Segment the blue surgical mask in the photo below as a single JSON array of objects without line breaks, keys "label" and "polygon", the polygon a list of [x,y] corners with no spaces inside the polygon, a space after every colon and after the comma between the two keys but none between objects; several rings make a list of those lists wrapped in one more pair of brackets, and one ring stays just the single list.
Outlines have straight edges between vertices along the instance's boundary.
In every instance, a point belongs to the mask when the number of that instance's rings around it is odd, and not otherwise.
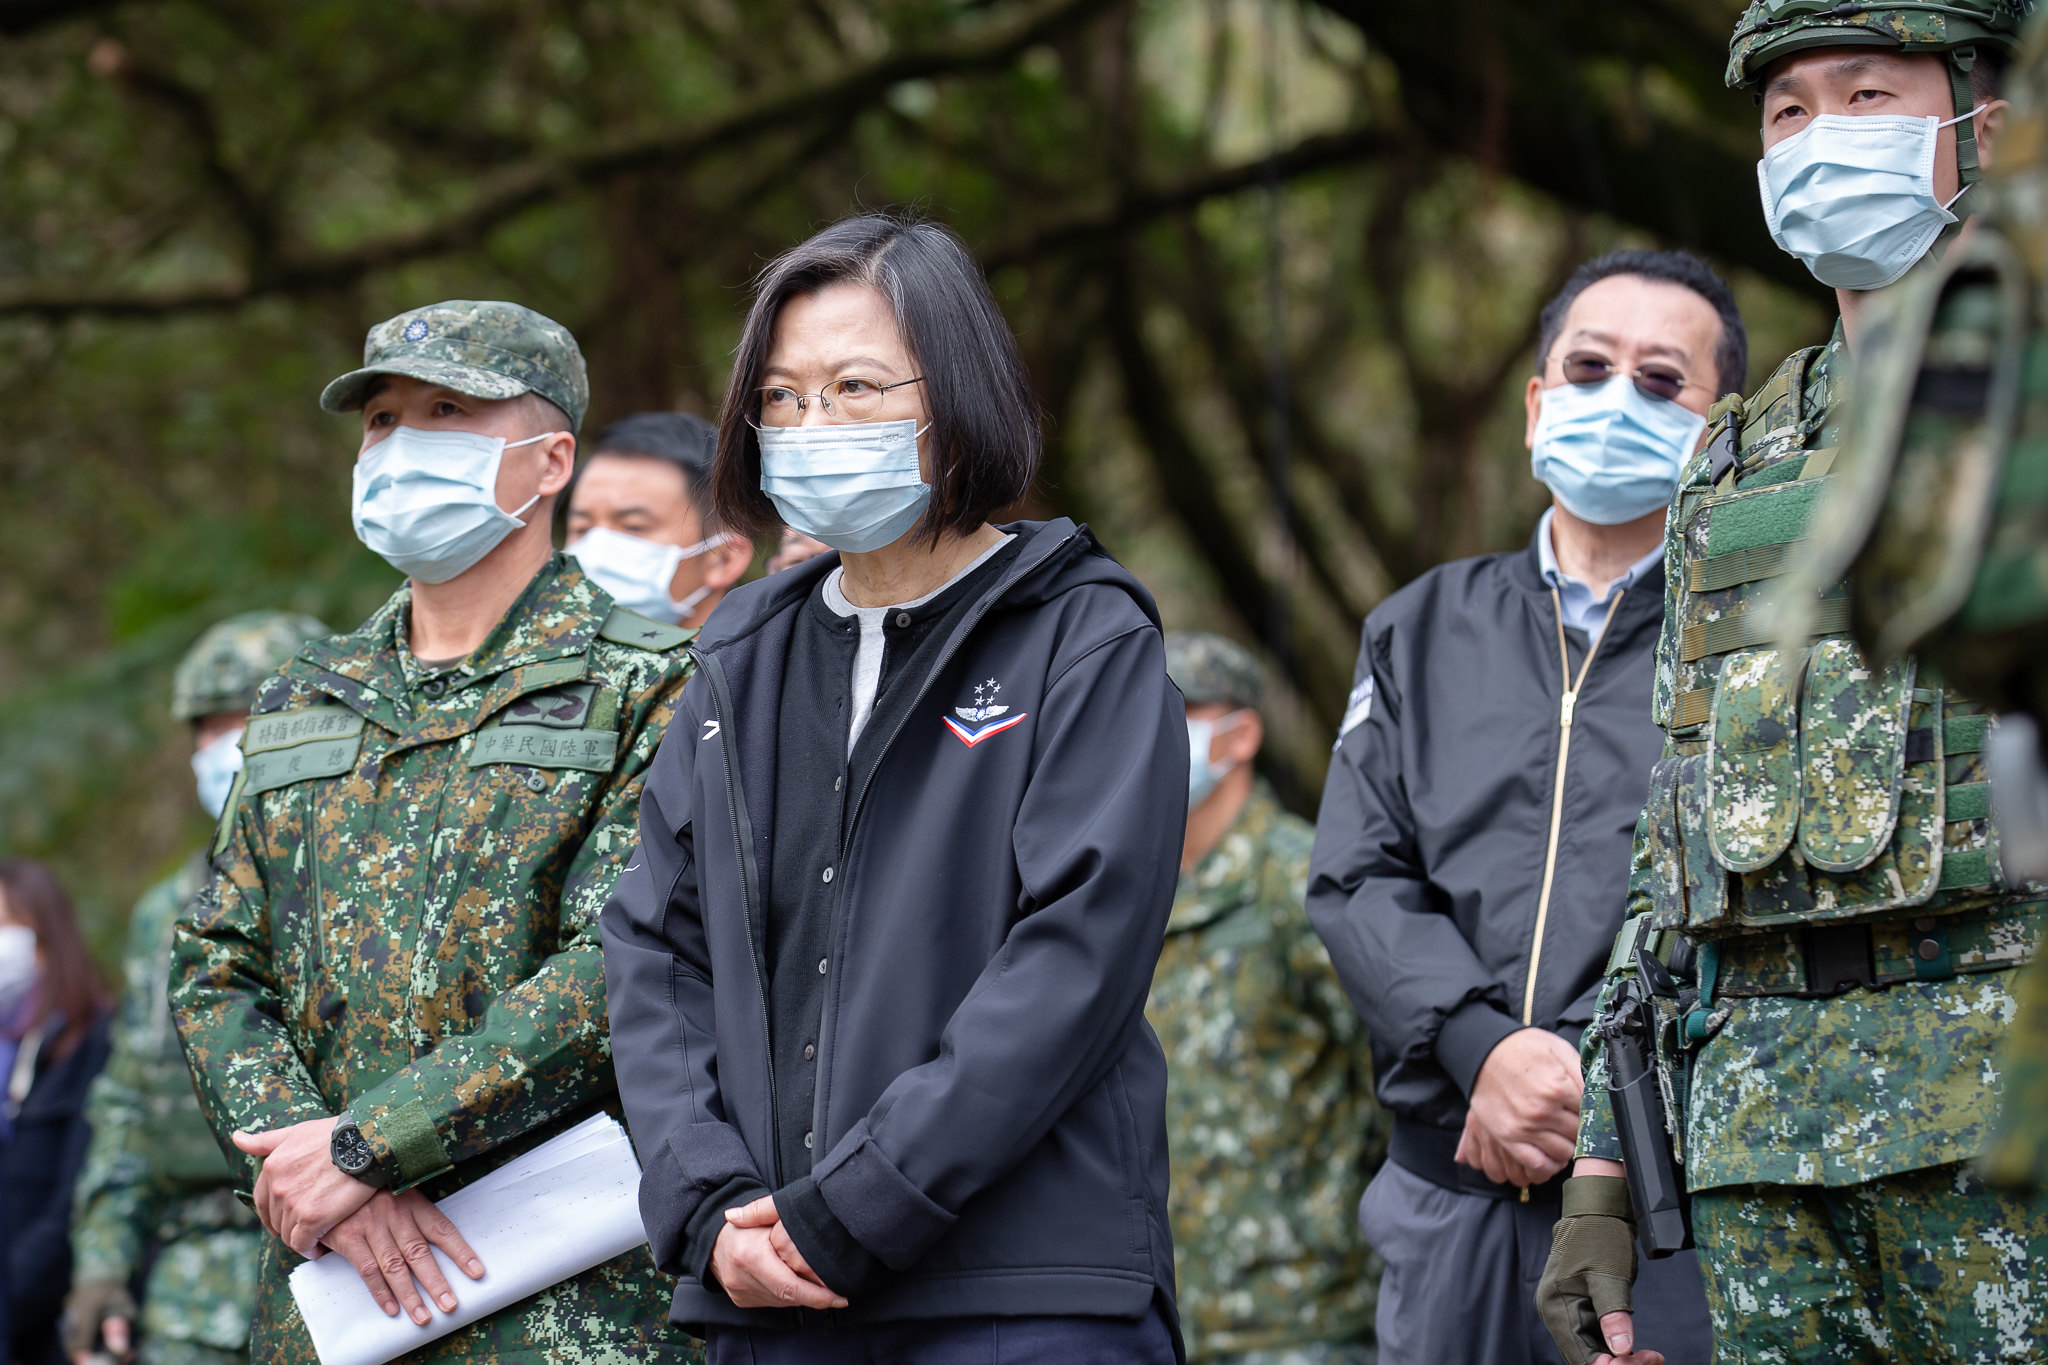
[{"label": "blue surgical mask", "polygon": [[1771,148],[1757,165],[1763,209],[1774,242],[1803,261],[1821,284],[1840,289],[1874,290],[1896,282],[1927,252],[1943,229],[1958,219],[1934,194],[1933,172],[1940,131],[1963,119],[1819,115],[1800,132]]},{"label": "blue surgical mask", "polygon": [[761,454],[761,487],[789,526],[841,552],[861,553],[878,549],[897,540],[914,525],[930,501],[932,488],[922,479],[917,443],[921,431],[914,420],[757,428]]},{"label": "blue surgical mask", "polygon": [[568,547],[586,573],[620,605],[651,618],[674,624],[684,620],[712,590],[708,582],[679,600],[669,595],[678,566],[725,543],[728,536],[721,534],[688,546],[677,546],[604,528],[592,528]]},{"label": "blue surgical mask", "polygon": [[538,494],[510,514],[498,507],[495,490],[503,451],[550,438],[557,433],[546,433],[508,444],[502,439],[465,431],[430,431],[401,426],[359,458],[353,471],[354,525],[359,538],[397,570],[426,584],[443,583],[468,570],[524,523],[518,518],[538,501]]},{"label": "blue surgical mask", "polygon": [[37,983],[39,972],[36,956],[38,939],[34,930],[25,926],[0,926],[0,1012],[12,1010]]},{"label": "blue surgical mask", "polygon": [[1632,521],[1669,506],[1683,464],[1695,449],[1706,420],[1675,402],[1645,396],[1628,375],[1618,374],[1596,385],[1564,384],[1543,390],[1531,453],[1533,473],[1573,515],[1593,524],[1614,525]]},{"label": "blue surgical mask", "polygon": [[1241,722],[1242,712],[1233,712],[1214,720],[1189,718],[1186,722],[1190,740],[1189,807],[1191,811],[1210,795],[1222,778],[1236,766],[1236,760],[1213,762],[1210,756],[1214,736],[1233,728]]},{"label": "blue surgical mask", "polygon": [[195,776],[199,800],[209,815],[217,819],[221,814],[235,779],[243,765],[243,755],[239,743],[243,730],[238,727],[197,748],[191,757],[191,765]]}]

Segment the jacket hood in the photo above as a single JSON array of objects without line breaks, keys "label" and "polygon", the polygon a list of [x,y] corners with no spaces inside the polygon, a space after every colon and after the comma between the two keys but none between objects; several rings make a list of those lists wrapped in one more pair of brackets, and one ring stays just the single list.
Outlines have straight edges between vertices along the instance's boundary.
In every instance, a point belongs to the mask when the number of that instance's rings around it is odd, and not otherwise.
[{"label": "jacket hood", "polygon": [[[1143,584],[1100,546],[1089,528],[1065,517],[1046,521],[999,524],[996,529],[1018,537],[1022,545],[1007,571],[985,594],[1010,608],[1038,607],[1086,585],[1105,585],[1123,590],[1157,628],[1162,622],[1155,600]],[[694,647],[700,653],[712,653],[752,632],[774,617],[806,600],[820,581],[841,563],[837,552],[827,552],[795,567],[745,585],[728,593],[702,628]]]}]

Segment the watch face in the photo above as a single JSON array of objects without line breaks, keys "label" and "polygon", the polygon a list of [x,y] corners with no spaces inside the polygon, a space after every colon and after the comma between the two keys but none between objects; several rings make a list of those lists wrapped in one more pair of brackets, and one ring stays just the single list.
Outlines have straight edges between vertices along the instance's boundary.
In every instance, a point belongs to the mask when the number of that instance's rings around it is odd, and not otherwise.
[{"label": "watch face", "polygon": [[335,1163],[345,1172],[354,1176],[367,1170],[373,1161],[374,1155],[369,1145],[357,1129],[350,1127],[336,1134],[334,1155]]}]

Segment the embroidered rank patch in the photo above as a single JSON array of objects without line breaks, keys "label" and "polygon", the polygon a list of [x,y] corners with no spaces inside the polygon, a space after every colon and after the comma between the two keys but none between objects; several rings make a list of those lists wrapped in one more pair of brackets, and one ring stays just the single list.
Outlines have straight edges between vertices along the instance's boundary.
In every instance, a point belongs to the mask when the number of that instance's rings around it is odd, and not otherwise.
[{"label": "embroidered rank patch", "polygon": [[503,719],[506,725],[532,725],[555,729],[578,730],[589,728],[593,700],[598,690],[597,684],[585,682],[527,695],[504,708]]},{"label": "embroidered rank patch", "polygon": [[1000,684],[992,678],[975,686],[974,705],[954,708],[954,715],[942,717],[943,722],[961,742],[971,748],[982,741],[1013,727],[1029,717],[1024,713],[1009,715],[1010,707],[995,701],[1001,690]]},{"label": "embroidered rank patch", "polygon": [[548,768],[563,768],[603,772],[612,769],[617,749],[617,733],[610,730],[563,730],[544,725],[503,724],[478,731],[467,761],[471,768],[496,763],[509,763]]}]

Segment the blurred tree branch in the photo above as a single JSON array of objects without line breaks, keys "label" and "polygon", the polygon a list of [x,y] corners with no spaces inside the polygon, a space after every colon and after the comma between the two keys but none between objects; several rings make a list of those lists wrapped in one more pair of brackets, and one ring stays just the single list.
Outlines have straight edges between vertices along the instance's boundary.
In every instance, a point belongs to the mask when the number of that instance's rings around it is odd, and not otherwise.
[{"label": "blurred tree branch", "polygon": [[19,37],[44,27],[112,8],[120,0],[0,0],[0,36]]}]

